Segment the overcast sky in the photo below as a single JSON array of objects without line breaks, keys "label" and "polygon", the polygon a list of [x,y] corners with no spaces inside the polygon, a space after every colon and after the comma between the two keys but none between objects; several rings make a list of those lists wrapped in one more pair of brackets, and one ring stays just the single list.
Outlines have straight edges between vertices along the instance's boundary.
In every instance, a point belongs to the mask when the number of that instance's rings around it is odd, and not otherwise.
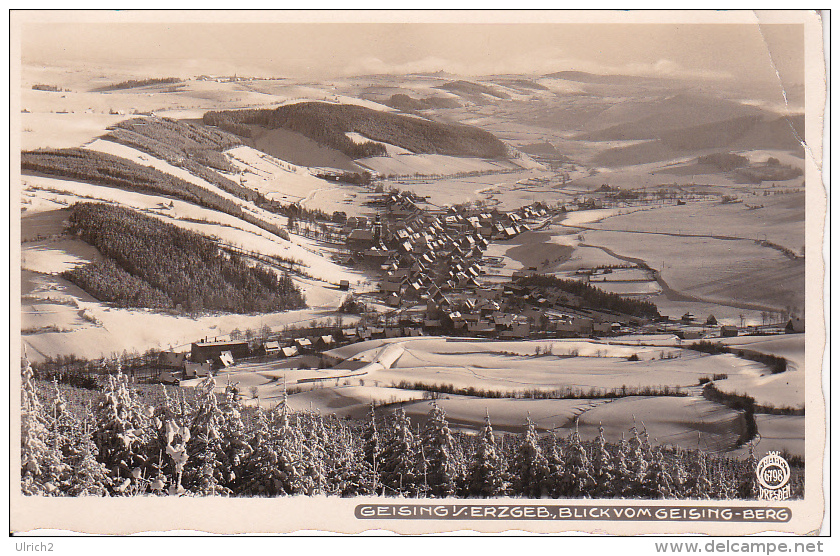
[{"label": "overcast sky", "polygon": [[544,73],[572,69],[585,71],[769,82],[777,81],[776,69],[787,84],[803,83],[803,29],[802,25],[701,24],[393,24],[389,23],[205,24],[27,23],[23,25],[22,54],[24,63],[52,64],[80,61],[141,68],[158,68],[161,74],[233,73],[315,78],[344,75],[438,71],[470,75],[498,73]]}]

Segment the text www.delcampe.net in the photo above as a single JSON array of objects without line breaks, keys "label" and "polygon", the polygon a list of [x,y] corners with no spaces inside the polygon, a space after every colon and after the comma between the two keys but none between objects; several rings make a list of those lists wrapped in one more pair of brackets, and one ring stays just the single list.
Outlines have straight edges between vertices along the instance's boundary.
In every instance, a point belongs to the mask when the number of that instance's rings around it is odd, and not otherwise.
[{"label": "text www.delcampe.net", "polygon": [[804,542],[778,542],[756,541],[710,541],[705,543],[691,542],[654,542],[656,553],[734,553],[763,554],[768,555],[778,553],[824,553],[824,541]]}]

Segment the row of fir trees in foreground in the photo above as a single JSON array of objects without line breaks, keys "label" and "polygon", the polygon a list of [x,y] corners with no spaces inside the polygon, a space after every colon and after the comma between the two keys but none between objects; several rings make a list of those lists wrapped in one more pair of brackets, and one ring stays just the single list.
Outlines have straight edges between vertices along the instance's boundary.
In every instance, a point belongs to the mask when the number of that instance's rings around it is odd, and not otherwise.
[{"label": "row of fir trees in foreground", "polygon": [[[414,427],[403,410],[371,412],[368,420],[358,423],[316,413],[289,411],[285,400],[271,410],[242,406],[236,386],[228,384],[221,395],[210,377],[193,390],[163,387],[157,405],[147,404],[122,374],[110,375],[104,392],[93,392],[35,380],[28,362],[22,372],[21,488],[26,495],[71,496],[181,495],[262,497],[292,495],[455,497],[718,499],[756,498],[755,457],[742,460],[713,457],[706,453],[651,446],[645,431],[634,429],[618,444],[607,443],[603,434],[585,443],[576,432],[563,439],[551,434],[539,435],[529,417],[522,435],[494,435],[489,416],[478,435],[451,431],[442,408],[433,403],[425,426]],[[800,476],[793,489],[801,494]]]}]

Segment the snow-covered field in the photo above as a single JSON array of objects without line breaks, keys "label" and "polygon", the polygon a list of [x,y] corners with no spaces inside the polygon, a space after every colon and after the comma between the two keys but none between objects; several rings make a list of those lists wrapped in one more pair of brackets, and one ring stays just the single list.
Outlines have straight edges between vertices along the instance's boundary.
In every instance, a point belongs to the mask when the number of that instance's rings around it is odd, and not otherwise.
[{"label": "snow-covered field", "polygon": [[755,337],[731,338],[721,342],[735,348],[742,348],[783,357],[788,360],[788,371],[774,375],[764,368],[756,368],[737,376],[731,376],[726,380],[714,382],[721,391],[753,396],[758,404],[780,407],[802,408],[806,406],[805,377],[805,342],[804,334],[793,334],[780,337]]},{"label": "snow-covered field", "polygon": [[662,277],[673,290],[710,302],[755,309],[780,310],[789,305],[804,306],[804,262],[791,260],[779,251],[761,246],[750,240],[726,240],[707,237],[684,237],[644,233],[631,234],[608,231],[585,231],[584,239],[585,244],[605,247],[617,254],[645,261],[650,267],[659,270]]},{"label": "snow-covered field", "polygon": [[623,432],[627,438],[627,431],[635,424],[639,430],[646,429],[653,443],[669,444],[691,449],[701,449],[712,452],[726,452],[734,449],[739,436],[745,430],[745,420],[741,413],[701,398],[702,397],[627,397],[602,405],[582,414],[580,418],[580,429],[583,437],[597,437],[599,424],[604,426],[607,439],[611,441],[619,441]]},{"label": "snow-covered field", "polygon": [[[669,386],[685,388],[697,385],[700,378],[718,373],[734,376],[750,372],[760,366],[729,355],[710,356],[673,348],[650,348],[571,340],[506,342],[450,341],[439,339],[418,341],[408,340],[401,342],[406,351],[391,368],[371,373],[371,377],[384,383],[417,382],[428,384],[452,385],[457,388],[473,387],[506,392],[521,392],[533,389],[546,390],[569,389],[587,392],[591,389],[598,391],[617,389]],[[555,354],[535,356],[537,348]],[[636,354],[641,361],[627,361],[629,356]],[[366,351],[354,356],[364,358]]]},{"label": "snow-covered field", "polygon": [[[653,442],[725,452],[733,449],[746,424],[741,413],[701,398],[697,378],[719,372],[736,375],[752,373],[754,364],[727,355],[709,356],[675,348],[622,346],[590,341],[520,342],[451,341],[444,338],[373,340],[331,350],[330,355],[347,358],[347,362],[332,369],[298,370],[293,360],[239,365],[220,375],[219,388],[228,380],[238,383],[248,402],[272,406],[282,401],[284,387],[295,389],[288,399],[291,409],[310,409],[342,417],[361,418],[369,411],[370,404],[399,404],[412,418],[423,422],[429,411],[428,393],[398,387],[399,381],[450,384],[458,388],[499,389],[522,392],[535,388],[604,388],[646,385],[687,386],[685,397],[633,396],[616,399],[567,399],[487,398],[450,394],[436,394],[438,404],[442,406],[452,427],[476,431],[489,413],[496,431],[521,432],[527,416],[542,430],[569,432],[578,426],[586,438],[596,436],[598,425],[604,425],[608,439],[617,442],[636,423],[640,430],[645,426]],[[535,346],[548,347],[554,344],[555,353],[578,351],[576,357],[532,356]],[[390,367],[386,360],[390,345],[398,357]],[[643,361],[628,362],[626,356],[637,352]],[[381,360],[385,365],[370,365]]]},{"label": "snow-covered field", "polygon": [[[380,141],[375,141],[386,148],[387,155],[390,156],[413,154],[410,150],[388,143]],[[348,132],[344,134],[355,143],[360,144],[373,141],[369,138],[355,132]]]},{"label": "snow-covered field", "polygon": [[[468,431],[478,431],[484,423],[485,415],[490,416],[494,431],[517,433],[524,430],[526,418],[530,417],[539,431],[555,431],[559,433],[569,429],[575,418],[610,401],[605,399],[580,400],[489,399],[452,395],[445,395],[434,402],[444,409],[451,428],[461,428]],[[424,422],[428,415],[432,401],[425,400],[404,405],[407,415],[415,422]]]},{"label": "snow-covered field", "polygon": [[381,175],[411,176],[415,174],[434,175],[451,175],[459,173],[474,172],[509,171],[522,168],[512,161],[503,160],[497,161],[478,158],[458,157],[436,154],[408,154],[396,153],[391,156],[370,157],[357,160],[357,164]]},{"label": "snow-covered field", "polygon": [[[594,227],[607,230],[652,231],[678,234],[713,235],[739,237],[755,240],[768,240],[799,253],[805,242],[805,193],[797,194],[745,197],[743,203],[733,203],[723,204],[718,201],[701,201],[679,206],[664,206],[651,211],[640,211],[617,215],[595,223]],[[748,206],[763,206],[749,210]]]},{"label": "snow-covered field", "polygon": [[[806,429],[804,416],[778,415],[768,415],[760,414],[755,416],[760,437],[753,443],[756,458],[760,458],[771,451],[785,451],[804,458],[805,452],[805,433]],[[749,455],[749,446],[745,445],[730,455],[734,457],[743,458]]]}]

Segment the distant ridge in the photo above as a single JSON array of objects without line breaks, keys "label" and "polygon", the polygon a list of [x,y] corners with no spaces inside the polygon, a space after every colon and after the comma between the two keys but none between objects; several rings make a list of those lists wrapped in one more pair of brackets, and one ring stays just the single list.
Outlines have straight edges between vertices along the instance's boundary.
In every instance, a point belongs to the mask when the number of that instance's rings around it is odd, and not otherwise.
[{"label": "distant ridge", "polygon": [[553,78],[582,83],[606,85],[626,85],[642,83],[670,82],[669,78],[652,76],[616,75],[609,75],[595,74],[581,71],[567,70],[544,75],[547,78]]}]

